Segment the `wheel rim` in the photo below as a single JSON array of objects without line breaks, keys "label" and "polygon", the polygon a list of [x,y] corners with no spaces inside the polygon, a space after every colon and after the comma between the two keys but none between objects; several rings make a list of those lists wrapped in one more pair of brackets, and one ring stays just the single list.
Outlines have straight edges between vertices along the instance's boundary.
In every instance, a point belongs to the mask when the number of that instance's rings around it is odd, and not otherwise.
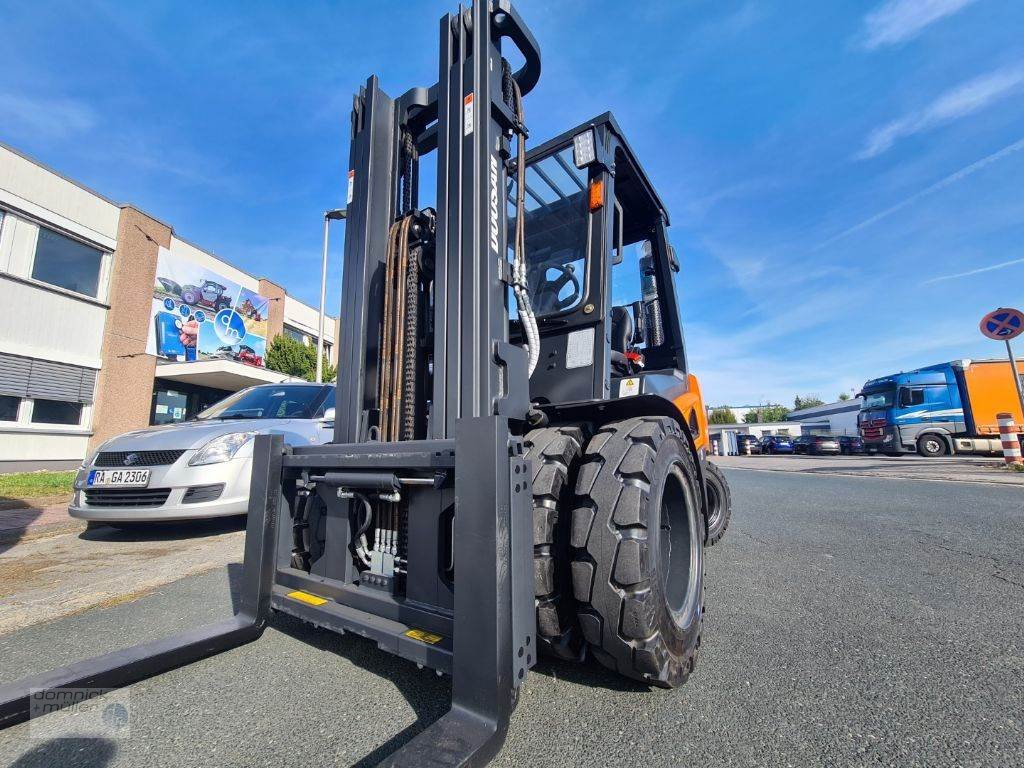
[{"label": "wheel rim", "polygon": [[713,480],[709,480],[705,485],[707,495],[708,507],[708,528],[713,530],[716,527],[722,512],[721,507],[721,498],[717,486]]},{"label": "wheel rim", "polygon": [[926,453],[934,455],[941,453],[941,446],[936,438],[926,438],[923,442],[924,448]]},{"label": "wheel rim", "polygon": [[660,552],[662,560],[664,580],[664,592],[669,609],[674,614],[684,613],[695,598],[697,582],[701,567],[701,542],[699,536],[694,501],[681,466],[677,464],[672,466],[667,474],[661,501],[661,511]]}]

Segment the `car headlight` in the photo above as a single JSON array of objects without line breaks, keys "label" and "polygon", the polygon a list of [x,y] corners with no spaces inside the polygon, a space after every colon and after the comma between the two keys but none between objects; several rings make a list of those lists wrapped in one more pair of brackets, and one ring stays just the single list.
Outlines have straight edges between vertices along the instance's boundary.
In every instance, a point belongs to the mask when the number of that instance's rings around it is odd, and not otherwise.
[{"label": "car headlight", "polygon": [[187,463],[191,466],[206,465],[225,462],[231,459],[255,436],[256,432],[249,431],[245,432],[229,433],[215,437],[205,444]]}]

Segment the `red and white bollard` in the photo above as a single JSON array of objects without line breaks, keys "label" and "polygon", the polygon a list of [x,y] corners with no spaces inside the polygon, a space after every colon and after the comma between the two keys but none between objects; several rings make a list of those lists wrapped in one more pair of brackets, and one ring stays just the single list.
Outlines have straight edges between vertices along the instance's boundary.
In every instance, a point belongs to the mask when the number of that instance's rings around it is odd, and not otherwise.
[{"label": "red and white bollard", "polygon": [[752,454],[752,448],[750,442],[751,441],[745,441],[745,452],[747,456],[753,455]]},{"label": "red and white bollard", "polygon": [[1000,437],[1005,463],[1009,465],[1016,464],[1024,464],[1022,457],[1021,446],[1013,415],[1008,413],[998,413],[997,418]]}]

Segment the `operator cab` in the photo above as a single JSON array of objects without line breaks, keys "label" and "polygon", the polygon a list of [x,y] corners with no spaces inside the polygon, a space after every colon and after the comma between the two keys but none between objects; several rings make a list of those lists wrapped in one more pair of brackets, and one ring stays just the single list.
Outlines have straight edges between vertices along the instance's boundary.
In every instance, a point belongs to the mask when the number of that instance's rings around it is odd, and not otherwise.
[{"label": "operator cab", "polygon": [[[604,113],[528,152],[525,188],[525,254],[529,293],[541,338],[540,361],[530,380],[531,401],[543,404],[605,400],[618,395],[619,379],[637,377],[644,371],[660,371],[683,379],[686,369],[682,335],[672,276],[680,268],[667,239],[668,214],[611,113]],[[515,231],[515,173],[509,173],[509,233]],[[511,338],[521,342],[524,333],[511,300]]]}]

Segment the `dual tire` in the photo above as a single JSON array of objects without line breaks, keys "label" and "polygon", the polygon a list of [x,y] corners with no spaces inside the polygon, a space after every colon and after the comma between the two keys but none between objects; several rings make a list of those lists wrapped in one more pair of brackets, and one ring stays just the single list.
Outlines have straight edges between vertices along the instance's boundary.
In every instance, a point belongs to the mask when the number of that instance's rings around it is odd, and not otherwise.
[{"label": "dual tire", "polygon": [[712,546],[721,540],[727,530],[731,517],[731,492],[727,482],[721,470],[713,463],[706,461],[703,468],[707,500],[707,508],[706,523],[707,529],[706,546]]},{"label": "dual tire", "polygon": [[574,494],[572,482],[583,450],[584,434],[579,427],[551,427],[529,431],[524,440],[527,459],[531,462],[533,476],[534,572],[537,636],[540,649],[557,658],[577,660],[583,656],[584,645],[580,634],[573,601],[569,559],[569,519],[559,520],[560,514],[568,516]]},{"label": "dual tire", "polygon": [[[533,476],[534,570],[538,645],[551,656],[578,661],[587,650],[602,664],[621,675],[668,689],[683,684],[695,666],[702,630],[705,524],[696,458],[677,423],[667,418],[645,416],[602,426],[589,440],[579,427],[550,427],[531,431],[525,438],[526,458],[531,459]],[[732,496],[719,468],[707,462],[704,471],[708,502],[707,543],[720,541],[729,523]]]}]

